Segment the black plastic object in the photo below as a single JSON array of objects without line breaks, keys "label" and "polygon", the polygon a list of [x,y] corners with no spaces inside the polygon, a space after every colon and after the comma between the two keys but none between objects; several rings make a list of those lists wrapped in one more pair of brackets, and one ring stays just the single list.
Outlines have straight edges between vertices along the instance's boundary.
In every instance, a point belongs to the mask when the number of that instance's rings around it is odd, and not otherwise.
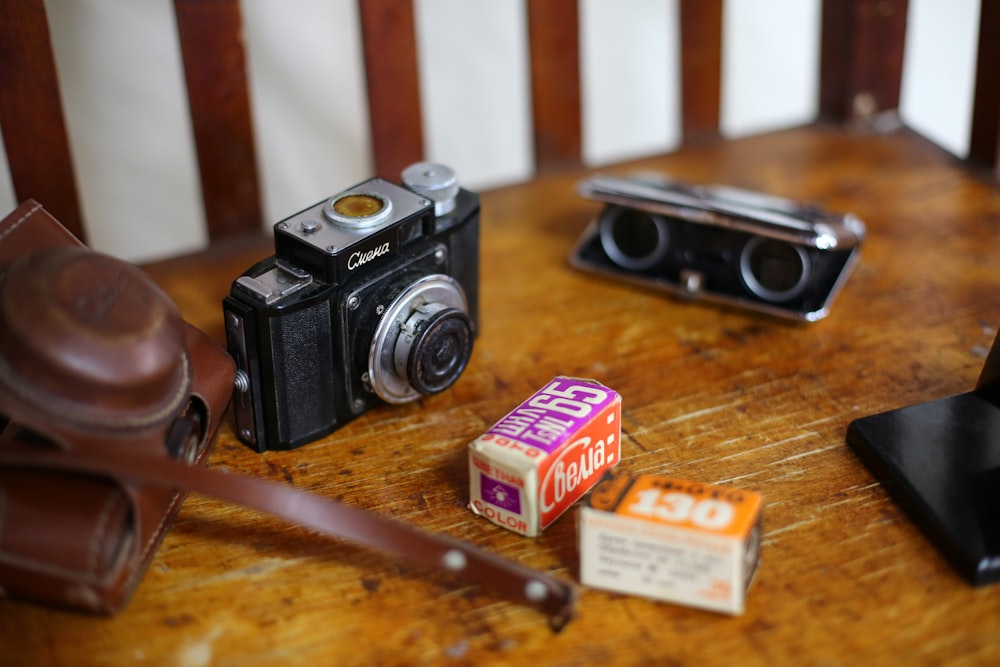
[{"label": "black plastic object", "polygon": [[973,391],[858,419],[851,423],[847,432],[847,443],[954,567],[975,587],[1000,581],[1000,338],[998,334]]}]

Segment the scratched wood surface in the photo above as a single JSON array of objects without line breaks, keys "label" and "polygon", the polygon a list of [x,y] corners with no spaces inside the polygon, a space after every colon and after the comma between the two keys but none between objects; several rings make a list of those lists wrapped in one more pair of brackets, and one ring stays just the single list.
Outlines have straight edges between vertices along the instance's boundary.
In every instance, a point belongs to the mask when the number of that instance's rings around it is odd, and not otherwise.
[{"label": "scratched wood surface", "polygon": [[[844,444],[845,428],[856,417],[971,389],[1000,323],[1000,189],[906,131],[884,136],[812,128],[695,148],[617,169],[654,168],[694,182],[719,182],[754,188],[851,211],[867,221],[869,233],[859,266],[826,321],[796,326],[743,311],[693,304],[571,271],[565,257],[597,205],[577,198],[572,189],[583,172],[562,173],[482,195],[482,332],[468,370],[451,390],[411,405],[374,410],[332,435],[293,452],[256,454],[237,443],[227,425],[209,465],[290,484],[464,539],[574,581],[578,576],[575,518],[570,512],[537,539],[525,539],[474,516],[466,509],[466,443],[557,373],[597,378],[623,394],[623,467],[758,490],[766,500],[762,564],[743,616],[730,617],[624,595],[581,589],[576,620],[554,635],[540,614],[482,590],[349,544],[332,542],[254,512],[198,496],[190,497],[130,605],[115,618],[97,618],[0,601],[0,663],[14,665],[199,665],[784,664],[996,664],[1000,658],[1000,586],[973,590],[953,572]],[[233,277],[271,250],[268,240],[221,245],[210,253],[147,267],[191,321],[222,341],[221,301]]]}]

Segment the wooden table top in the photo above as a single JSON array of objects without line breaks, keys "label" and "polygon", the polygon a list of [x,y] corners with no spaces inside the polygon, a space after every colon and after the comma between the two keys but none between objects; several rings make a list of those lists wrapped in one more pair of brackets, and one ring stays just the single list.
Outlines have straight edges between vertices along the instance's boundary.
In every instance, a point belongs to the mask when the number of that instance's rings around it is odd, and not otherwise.
[{"label": "wooden table top", "polygon": [[[190,496],[130,604],[114,618],[98,618],[10,601],[0,601],[0,663],[7,665],[215,665],[768,664],[996,664],[1000,659],[1000,586],[973,588],[957,575],[845,444],[846,426],[859,417],[972,389],[1000,323],[1000,188],[906,131],[881,136],[812,127],[690,149],[610,170],[656,169],[695,183],[724,183],[820,203],[832,210],[854,212],[869,226],[860,263],[826,319],[806,326],[725,307],[688,303],[567,268],[567,254],[598,206],[573,193],[582,172],[538,177],[534,182],[482,193],[481,330],[469,368],[451,390],[404,406],[376,408],[326,438],[289,452],[254,453],[236,441],[227,422],[208,465],[286,483],[468,541],[572,581],[579,579],[575,508],[534,540],[495,526],[467,510],[467,443],[552,377],[561,374],[597,378],[623,395],[621,467],[753,490],[765,496],[761,566],[742,615],[728,616],[632,596],[580,588],[576,619],[556,635],[537,611],[367,549],[325,539],[276,519],[202,496]],[[272,251],[269,239],[236,242],[147,267],[191,322],[223,342],[221,300],[238,273]]]}]

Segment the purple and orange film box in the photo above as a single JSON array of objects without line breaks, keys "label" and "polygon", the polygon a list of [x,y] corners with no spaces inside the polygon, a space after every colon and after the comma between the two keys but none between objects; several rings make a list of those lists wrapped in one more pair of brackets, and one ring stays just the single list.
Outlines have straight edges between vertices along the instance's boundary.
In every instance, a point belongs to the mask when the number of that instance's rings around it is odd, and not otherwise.
[{"label": "purple and orange film box", "polygon": [[621,396],[597,381],[559,376],[552,380],[469,444],[470,510],[499,525],[526,536],[536,536],[595,485],[620,459]]}]

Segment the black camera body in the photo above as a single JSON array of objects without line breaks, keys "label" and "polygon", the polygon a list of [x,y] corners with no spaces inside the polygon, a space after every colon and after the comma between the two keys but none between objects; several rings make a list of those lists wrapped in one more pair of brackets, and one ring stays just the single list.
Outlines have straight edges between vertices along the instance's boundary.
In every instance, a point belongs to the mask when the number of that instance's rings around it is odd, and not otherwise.
[{"label": "black camera body", "polygon": [[238,364],[234,406],[238,437],[257,451],[294,448],[330,433],[379,404],[401,404],[445,390],[455,382],[466,367],[478,327],[479,255],[479,196],[458,186],[454,171],[443,165],[416,163],[403,171],[403,186],[373,177],[275,224],[275,253],[238,276],[223,304],[229,352]]},{"label": "black camera body", "polygon": [[823,318],[857,261],[866,226],[853,215],[836,215],[770,195],[723,186],[692,186],[651,175],[628,179],[609,176],[594,176],[578,186],[581,195],[607,204],[585,231],[569,257],[573,267],[670,292],[686,298],[698,298],[743,307],[795,320],[811,322]]}]

